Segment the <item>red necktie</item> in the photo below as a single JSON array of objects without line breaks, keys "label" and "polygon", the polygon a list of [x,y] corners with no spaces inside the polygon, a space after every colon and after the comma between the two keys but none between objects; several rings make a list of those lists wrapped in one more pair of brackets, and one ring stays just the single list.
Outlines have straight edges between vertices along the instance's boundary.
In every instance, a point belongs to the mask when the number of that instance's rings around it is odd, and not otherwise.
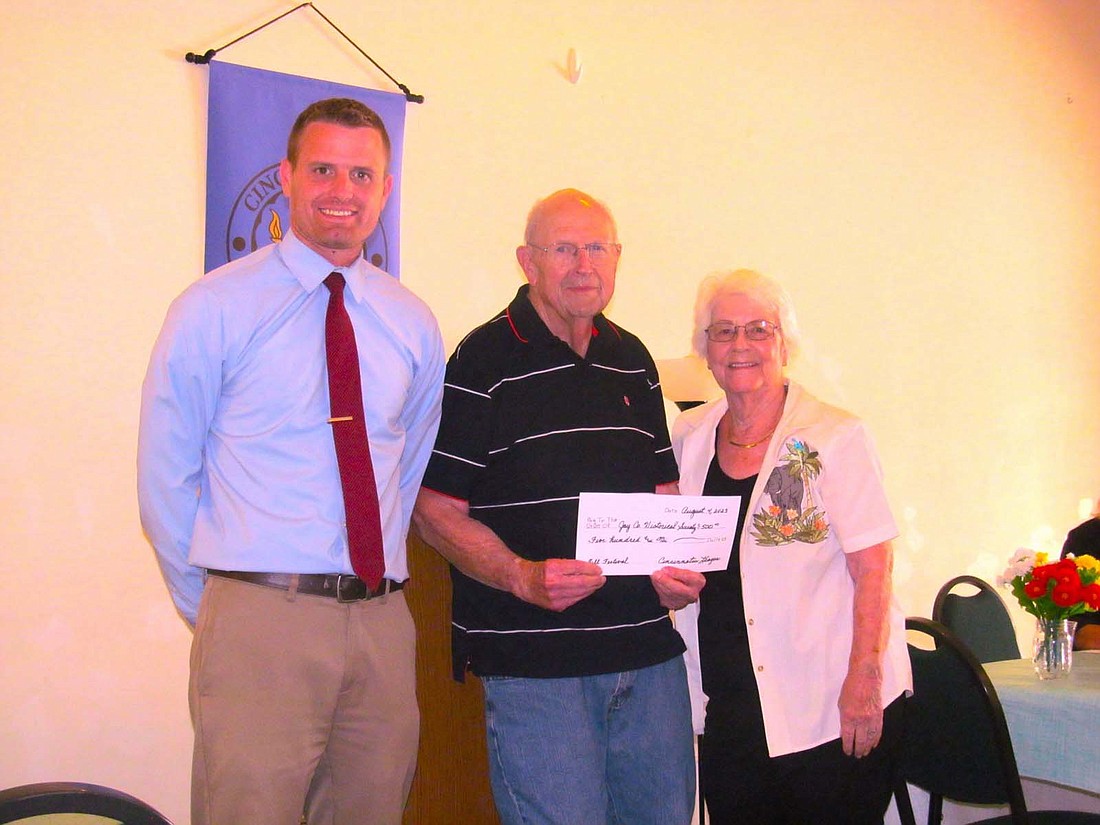
[{"label": "red necktie", "polygon": [[333,272],[323,281],[330,292],[326,318],[326,345],[331,415],[330,419],[343,491],[351,563],[356,573],[373,591],[379,587],[385,568],[379,506],[364,416],[359,362],[354,332],[343,298],[345,282],[340,272]]}]

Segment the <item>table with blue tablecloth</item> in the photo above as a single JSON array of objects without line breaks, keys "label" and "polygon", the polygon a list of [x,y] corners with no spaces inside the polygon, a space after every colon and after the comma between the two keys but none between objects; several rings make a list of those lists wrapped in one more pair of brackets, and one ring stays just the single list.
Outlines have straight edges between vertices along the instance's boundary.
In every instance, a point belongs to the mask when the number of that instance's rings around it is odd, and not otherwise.
[{"label": "table with blue tablecloth", "polygon": [[1020,775],[1100,794],[1100,652],[1075,652],[1071,674],[1063,679],[1039,680],[1030,660],[1014,660],[984,664],[1003,706],[1013,745]]},{"label": "table with blue tablecloth", "polygon": [[[1030,660],[1013,660],[984,664],[1004,709],[1029,810],[1055,809],[1100,813],[1100,652],[1075,652],[1073,668],[1068,678],[1040,681]],[[975,806],[944,800],[943,825],[965,825],[1008,812],[1007,806]],[[927,813],[927,793],[910,785],[917,822],[923,821]],[[901,825],[893,803],[885,821],[889,825]]]}]

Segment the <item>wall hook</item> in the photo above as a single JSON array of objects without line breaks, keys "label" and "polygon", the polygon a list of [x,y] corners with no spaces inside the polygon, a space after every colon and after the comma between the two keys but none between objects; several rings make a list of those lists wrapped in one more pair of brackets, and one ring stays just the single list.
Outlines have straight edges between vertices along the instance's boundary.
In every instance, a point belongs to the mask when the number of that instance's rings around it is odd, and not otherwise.
[{"label": "wall hook", "polygon": [[570,83],[575,84],[579,81],[583,67],[579,58],[574,48],[570,48],[567,56],[565,76]]}]

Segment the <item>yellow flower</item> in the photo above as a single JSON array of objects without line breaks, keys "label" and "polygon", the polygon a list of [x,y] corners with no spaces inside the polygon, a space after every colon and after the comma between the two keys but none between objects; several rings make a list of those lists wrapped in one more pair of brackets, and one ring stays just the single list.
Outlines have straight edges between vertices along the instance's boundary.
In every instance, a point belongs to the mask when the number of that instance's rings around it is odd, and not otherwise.
[{"label": "yellow flower", "polygon": [[1096,571],[1096,572],[1100,573],[1100,561],[1090,555],[1081,555],[1074,558],[1075,563],[1079,569]]},{"label": "yellow flower", "polygon": [[1048,555],[1045,551],[1040,551],[1035,554],[1035,566],[1040,566],[1048,563]]}]

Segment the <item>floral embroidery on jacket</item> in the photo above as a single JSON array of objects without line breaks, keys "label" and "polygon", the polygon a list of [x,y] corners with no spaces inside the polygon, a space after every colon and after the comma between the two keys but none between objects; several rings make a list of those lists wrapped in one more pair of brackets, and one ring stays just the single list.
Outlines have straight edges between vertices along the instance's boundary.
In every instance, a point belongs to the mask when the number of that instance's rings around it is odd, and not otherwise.
[{"label": "floral embroidery on jacket", "polygon": [[822,465],[818,452],[800,439],[790,439],[785,444],[786,454],[781,456],[768,478],[764,490],[773,503],[761,506],[752,518],[753,528],[750,532],[760,546],[778,546],[795,542],[810,543],[823,542],[828,535],[829,526],[824,513],[814,502],[812,480],[822,472]]}]

